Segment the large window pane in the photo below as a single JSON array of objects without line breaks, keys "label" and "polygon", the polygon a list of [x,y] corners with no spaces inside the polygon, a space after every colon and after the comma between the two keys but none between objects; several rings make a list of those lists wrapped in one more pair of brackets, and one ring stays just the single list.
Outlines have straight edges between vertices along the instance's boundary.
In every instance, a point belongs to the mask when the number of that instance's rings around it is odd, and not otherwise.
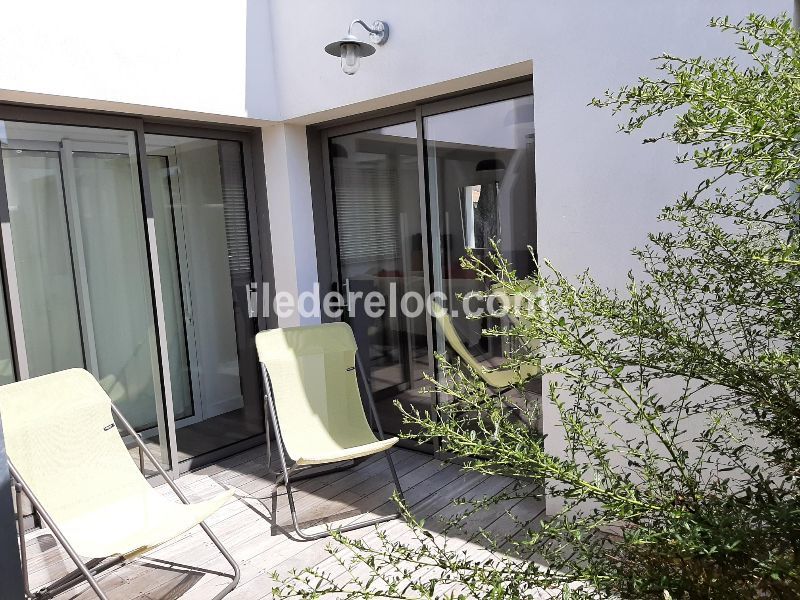
[{"label": "large window pane", "polygon": [[257,365],[252,350],[254,330],[247,313],[246,290],[252,279],[252,271],[241,145],[237,142],[148,134],[146,138],[149,172],[157,234],[162,296],[164,300],[168,351],[176,420],[177,449],[181,460],[186,460],[263,433],[263,411],[258,381]]},{"label": "large window pane", "polygon": [[[479,258],[485,258],[490,250],[490,240],[495,240],[504,256],[512,262],[520,278],[530,274],[534,265],[527,246],[535,247],[536,231],[534,188],[533,117],[533,98],[528,96],[426,117],[424,122],[432,232],[432,257],[434,289],[445,294],[459,336],[472,354],[488,365],[495,365],[503,360],[502,338],[482,336],[482,330],[501,324],[494,318],[467,319],[464,313],[462,297],[472,291],[485,291],[485,285],[476,281],[474,273],[461,268],[460,260],[471,249]],[[440,353],[448,348],[440,330],[436,346]]]},{"label": "large window pane", "polygon": [[2,148],[13,244],[13,262],[19,287],[27,363],[32,376],[72,367],[84,367],[93,373],[132,425],[151,439],[164,465],[170,466],[157,343],[138,164],[134,133],[129,131],[25,123],[5,121]]},{"label": "large window pane", "polygon": [[[414,292],[423,297],[425,289],[425,267],[423,263],[423,232],[421,222],[417,159],[417,132],[414,122],[332,138],[329,149],[336,211],[340,276],[349,293],[367,295],[376,291],[386,299]],[[354,302],[349,317],[370,382],[384,429],[394,433],[402,429],[401,415],[392,402],[397,398],[406,406],[415,405],[423,411],[430,407],[429,396],[420,394],[424,371],[429,368],[425,311],[414,316],[386,310],[379,317],[366,313],[363,302]]]},{"label": "large window pane", "polygon": [[28,370],[32,377],[70,368],[85,367],[72,259],[70,252],[64,250],[70,248],[68,223],[62,185],[62,172],[60,152],[17,149],[3,149],[3,156],[11,224],[14,232],[14,252],[21,298],[26,300],[21,306],[24,334],[28,357]]}]

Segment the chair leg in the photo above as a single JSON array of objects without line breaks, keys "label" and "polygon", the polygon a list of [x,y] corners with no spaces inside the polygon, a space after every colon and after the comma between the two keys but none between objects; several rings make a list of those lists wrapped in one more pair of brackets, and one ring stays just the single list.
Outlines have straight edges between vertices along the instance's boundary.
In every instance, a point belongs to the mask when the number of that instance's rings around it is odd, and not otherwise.
[{"label": "chair leg", "polygon": [[[239,566],[216,536],[205,523],[201,522],[201,527],[233,569],[233,579],[221,592],[214,596],[213,600],[221,600],[237,587],[241,575]],[[34,597],[50,598],[76,586],[84,575],[82,570],[76,570],[39,591]],[[96,559],[84,566],[93,577],[113,567],[125,562],[125,558],[120,556],[104,564],[101,559]]]},{"label": "chair leg", "polygon": [[[95,559],[86,564],[79,564],[79,568],[35,593],[31,594],[27,584],[27,577],[25,583],[25,589],[27,596],[35,598],[50,598],[58,595],[78,585],[81,579],[85,579],[101,599],[105,600],[105,595],[98,591],[97,584],[94,577],[124,562],[124,557],[118,556],[107,562],[102,559]],[[234,570],[232,582],[212,599],[221,600],[237,587],[241,575],[239,566],[219,540],[205,523],[201,521],[200,526]]]},{"label": "chair leg", "polygon": [[22,569],[23,583],[24,593],[30,597],[29,578],[29,574],[27,560],[27,551],[24,526],[24,518],[22,510],[22,504],[23,492],[21,487],[15,483],[14,486],[16,501],[17,522],[20,550],[20,558]]},{"label": "chair leg", "polygon": [[23,480],[13,465],[9,461],[9,467],[12,476],[16,484],[30,501],[33,506],[39,513],[53,535],[63,547],[89,585],[98,597],[102,600],[109,600],[103,591],[102,591],[90,570],[82,561],[58,527],[31,490]]},{"label": "chair leg", "polygon": [[232,590],[236,588],[239,582],[241,574],[240,567],[220,541],[204,521],[199,524],[203,530],[211,540],[232,568],[233,570],[233,580],[220,592],[214,596],[213,600],[220,600],[229,594]]},{"label": "chair leg", "polygon": [[400,484],[399,479],[390,451],[386,449],[385,453],[390,469],[398,496],[401,501],[405,501],[402,489]]},{"label": "chair leg", "polygon": [[[27,597],[43,598],[57,595],[77,585],[84,576],[84,571],[77,569],[39,590],[35,594],[31,592],[29,580],[29,573],[27,559],[27,551],[24,526],[24,519],[22,509],[22,500],[24,492],[21,484],[14,483],[14,487],[16,495],[17,515],[17,524],[19,536],[20,556],[22,568],[24,592]],[[98,565],[102,563],[102,559],[94,559],[85,565],[85,569],[92,575],[96,575],[121,562],[121,560],[115,560],[99,569]]]},{"label": "chair leg", "polygon": [[[284,474],[284,484],[286,488],[288,501],[293,524],[295,531],[302,540],[310,541],[330,536],[332,532],[329,530],[318,532],[310,533],[300,527],[294,502],[292,489],[288,469]],[[398,511],[393,514],[347,525],[336,528],[337,532],[343,533],[375,525],[393,520],[401,516]],[[385,454],[388,461],[394,484],[400,499],[404,499],[398,476],[389,450],[385,450]]]},{"label": "chair leg", "polygon": [[[110,406],[113,414],[122,425],[127,432],[133,437],[139,447],[141,453],[148,459],[182,503],[188,505],[189,501],[173,480],[166,472],[116,406],[112,402]],[[239,566],[217,537],[213,533],[205,522],[198,523],[233,569],[233,575],[232,582],[213,598],[213,600],[219,600],[231,592],[238,584],[241,574]]]},{"label": "chair leg", "polygon": [[[302,480],[330,474],[345,471],[353,467],[356,463],[352,460],[341,463],[336,463],[337,466],[327,467],[324,465],[315,466],[301,470],[289,470],[289,474],[292,480],[296,482]],[[277,473],[276,484],[281,485],[284,477],[282,473]]]},{"label": "chair leg", "polygon": [[[311,533],[301,528],[297,516],[297,512],[294,503],[293,494],[290,481],[286,481],[285,484],[293,525],[296,533],[303,541],[311,541],[330,536],[332,532],[329,530]],[[397,513],[363,522],[355,523],[336,528],[336,531],[341,533],[379,524],[396,519],[400,515]]]},{"label": "chair leg", "polygon": [[[33,596],[36,598],[50,598],[58,595],[78,585],[83,577],[83,573],[77,569],[41,589]],[[92,576],[96,576],[112,568],[121,564],[125,561],[124,557],[118,556],[106,562],[102,559],[93,559],[84,565]]]}]

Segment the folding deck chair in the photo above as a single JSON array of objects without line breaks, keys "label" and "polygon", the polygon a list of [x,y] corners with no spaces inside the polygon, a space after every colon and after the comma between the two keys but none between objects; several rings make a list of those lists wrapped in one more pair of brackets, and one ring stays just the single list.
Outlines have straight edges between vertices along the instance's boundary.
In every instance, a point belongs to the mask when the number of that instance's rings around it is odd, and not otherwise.
[{"label": "folding deck chair", "polygon": [[[272,473],[285,485],[293,524],[297,535],[304,540],[318,539],[330,535],[329,531],[310,533],[300,527],[294,502],[291,480],[300,478],[315,466],[345,463],[381,452],[385,453],[398,495],[402,496],[401,486],[389,451],[398,441],[397,437],[385,438],[362,363],[359,359],[352,330],[345,322],[319,325],[268,330],[256,334],[256,344],[264,380],[265,394],[265,418],[267,429],[268,465],[271,457],[269,420],[273,425],[282,471]],[[357,376],[361,378],[378,435],[374,434],[367,420],[359,391]],[[397,518],[398,513],[340,527],[339,531],[349,531]]]},{"label": "folding deck chair", "polygon": [[488,368],[482,364],[478,360],[468,349],[462,340],[447,309],[433,301],[431,308],[434,317],[439,324],[445,337],[447,343],[458,356],[490,387],[500,392],[510,389],[519,378],[526,379],[540,374],[540,369],[538,365],[521,365],[518,372],[514,369],[501,366],[496,368]]},{"label": "folding deck chair", "polygon": [[[100,573],[146,553],[199,524],[233,569],[232,582],[213,598],[223,598],[238,585],[240,571],[235,561],[203,521],[232,498],[232,489],[204,502],[190,504],[91,374],[81,369],[72,369],[0,387],[0,412],[11,474],[16,493],[20,548],[26,593],[34,598],[51,597],[76,586],[84,579],[101,600],[107,598],[95,579]],[[29,588],[21,502],[24,493],[78,569],[32,594]],[[136,443],[183,504],[171,501],[152,488],[135,464],[114,421]]]}]

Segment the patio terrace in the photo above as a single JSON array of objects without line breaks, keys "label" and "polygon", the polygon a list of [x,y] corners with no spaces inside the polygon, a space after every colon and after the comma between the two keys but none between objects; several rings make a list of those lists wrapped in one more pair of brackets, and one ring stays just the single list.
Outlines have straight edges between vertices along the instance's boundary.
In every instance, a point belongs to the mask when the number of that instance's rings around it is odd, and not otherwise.
[{"label": "patio terrace", "polygon": [[[272,598],[273,573],[285,574],[294,569],[319,565],[332,575],[343,571],[326,550],[331,538],[308,542],[296,541],[284,492],[266,471],[264,446],[216,462],[180,478],[177,483],[191,500],[203,500],[230,486],[249,498],[233,500],[207,521],[241,566],[242,576],[239,587],[227,597],[233,599]],[[210,598],[230,581],[218,573],[228,573],[228,566],[200,529],[196,528],[147,556],[109,572],[100,578],[100,585],[112,600],[137,598],[153,600]],[[394,512],[394,505],[387,500],[393,489],[383,456],[370,457],[349,470],[297,482],[296,502],[303,527],[323,522],[331,515],[336,521],[362,519]],[[426,527],[441,539],[442,522],[464,509],[454,505],[455,498],[494,495],[514,484],[510,479],[465,472],[455,465],[448,465],[426,454],[404,449],[394,449],[393,455],[407,500],[413,514],[426,520]],[[467,533],[450,534],[448,544],[480,559],[490,557],[476,533],[482,528],[503,535],[514,535],[519,529],[518,521],[539,518],[544,512],[544,502],[528,500],[511,503],[502,510],[484,511],[471,517]],[[31,533],[27,539],[31,584],[34,589],[72,570],[72,562],[46,529]],[[396,520],[379,526],[395,541],[413,535],[405,524]],[[93,592],[84,584],[57,597],[61,599],[95,599]],[[363,528],[347,535],[376,539],[374,528]],[[166,495],[171,493],[165,485],[160,487]],[[278,522],[272,520],[277,505]]]}]

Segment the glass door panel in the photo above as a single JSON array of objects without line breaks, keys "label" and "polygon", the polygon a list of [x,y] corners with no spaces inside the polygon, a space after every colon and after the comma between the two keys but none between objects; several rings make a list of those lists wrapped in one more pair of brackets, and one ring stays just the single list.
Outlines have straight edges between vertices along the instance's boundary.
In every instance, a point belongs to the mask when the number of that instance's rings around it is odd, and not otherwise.
[{"label": "glass door panel", "polygon": [[[533,97],[528,96],[425,117],[423,121],[431,218],[433,289],[444,294],[456,328],[464,343],[475,357],[491,367],[503,361],[502,338],[482,336],[482,330],[503,324],[493,317],[470,319],[465,314],[463,296],[472,291],[487,291],[484,284],[475,280],[475,274],[462,268],[460,262],[470,248],[479,258],[486,258],[491,249],[490,241],[495,239],[502,254],[513,263],[519,277],[524,277],[532,273],[534,265],[527,246],[535,247],[536,233],[534,178]],[[438,332],[435,345],[438,352],[445,352],[446,346],[443,334]]]},{"label": "glass door panel", "polygon": [[254,327],[248,315],[246,290],[253,279],[241,145],[237,142],[148,134],[146,140],[161,270],[161,292],[165,302],[170,368],[176,412],[177,447],[180,460],[187,460],[264,433],[263,408],[253,345]]},{"label": "glass door panel", "polygon": [[426,273],[423,258],[423,234],[418,182],[416,126],[414,122],[331,138],[329,150],[336,216],[340,278],[346,293],[362,295],[362,299],[351,303],[348,319],[353,329],[361,357],[367,371],[384,430],[397,434],[403,427],[401,415],[393,403],[398,398],[405,406],[427,411],[430,407],[429,395],[419,393],[424,384],[422,372],[429,370],[426,315],[425,311],[386,310],[377,317],[365,310],[363,297],[375,291],[387,299],[393,296],[399,300],[406,294],[414,294],[424,301]]},{"label": "glass door panel", "polygon": [[2,144],[4,173],[7,189],[13,249],[12,260],[19,288],[26,359],[31,377],[70,367],[83,367],[92,372],[129,421],[151,441],[164,466],[170,467],[166,418],[159,363],[135,137],[130,131],[13,122],[5,121]]},{"label": "glass door panel", "polygon": [[82,251],[85,318],[93,334],[88,341],[89,364],[101,375],[101,381],[134,426],[140,429],[157,427],[158,416],[154,410],[159,384],[156,345],[141,207],[138,184],[132,169],[136,168],[129,155],[74,151],[72,155],[76,212]]},{"label": "glass door panel", "polygon": [[185,305],[192,296],[187,282],[182,281],[178,256],[186,258],[186,248],[182,247],[179,255],[178,240],[185,238],[178,233],[183,224],[180,199],[173,199],[173,190],[170,184],[169,157],[156,155],[147,157],[158,249],[162,294],[164,306],[173,403],[175,419],[180,420],[194,415],[189,354],[190,347],[194,351],[196,344],[188,341],[185,320],[192,314],[191,307]]},{"label": "glass door panel", "polygon": [[[12,341],[10,333],[10,326],[5,299],[6,295],[5,282],[0,278],[0,385],[11,383],[17,380],[18,376],[14,358],[14,353],[12,349]],[[2,228],[4,238],[7,233],[9,226],[8,222],[4,219],[0,226]]]},{"label": "glass door panel", "polygon": [[3,153],[11,226],[14,233],[14,254],[21,299],[21,310],[30,376],[37,376],[69,368],[85,366],[72,257],[70,253],[70,236],[62,185],[61,152],[18,149],[3,149]]},{"label": "glass door panel", "polygon": [[[6,309],[5,302],[0,301],[0,385],[11,383],[17,380],[17,376],[13,356]],[[0,283],[0,299],[4,298],[4,292],[3,287]]]}]

